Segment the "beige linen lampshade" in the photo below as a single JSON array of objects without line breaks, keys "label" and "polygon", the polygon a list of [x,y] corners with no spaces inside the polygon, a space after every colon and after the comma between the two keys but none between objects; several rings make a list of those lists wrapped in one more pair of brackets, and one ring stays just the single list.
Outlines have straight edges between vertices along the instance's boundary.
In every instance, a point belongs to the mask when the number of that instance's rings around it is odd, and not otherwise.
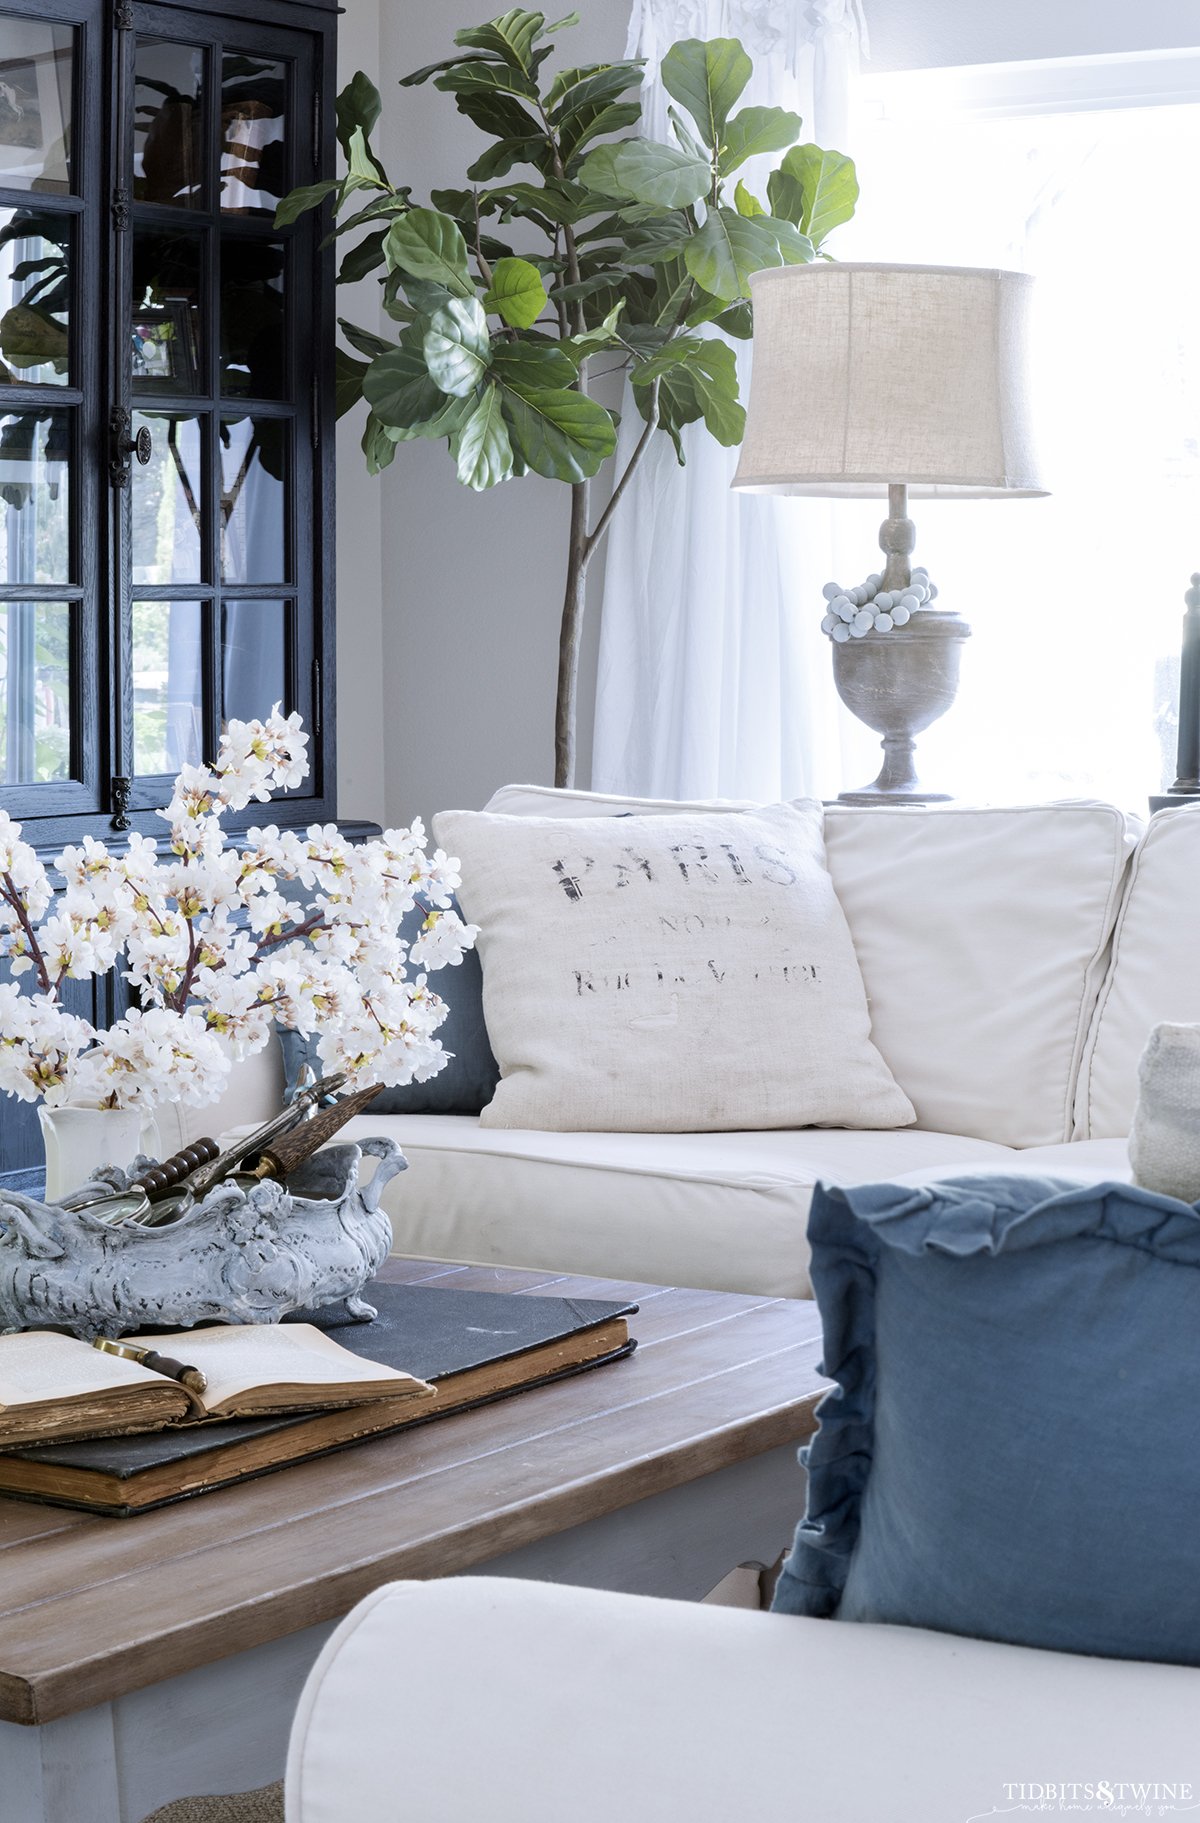
[{"label": "beige linen lampshade", "polygon": [[1033,444],[1025,374],[1031,277],[1005,270],[843,263],[765,269],[752,277],[754,356],[746,431],[733,487],[751,491],[824,496],[872,496],[902,482],[916,498],[1035,496],[1045,494]]}]

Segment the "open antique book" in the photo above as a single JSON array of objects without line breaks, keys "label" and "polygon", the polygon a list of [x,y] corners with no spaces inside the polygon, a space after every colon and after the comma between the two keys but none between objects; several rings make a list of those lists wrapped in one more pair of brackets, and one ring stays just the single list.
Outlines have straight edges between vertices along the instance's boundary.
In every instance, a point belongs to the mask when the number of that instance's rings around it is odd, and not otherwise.
[{"label": "open antique book", "polygon": [[311,1324],[218,1326],[171,1334],[137,1336],[137,1345],[177,1359],[202,1371],[208,1387],[201,1394],[160,1372],[52,1331],[33,1331],[0,1337],[0,1450],[31,1443],[150,1432],[181,1424],[355,1407],[386,1401],[433,1399],[433,1387],[405,1372],[358,1357]]},{"label": "open antique book", "polygon": [[[127,1516],[356,1444],[575,1375],[628,1356],[635,1347],[625,1320],[637,1307],[623,1302],[457,1289],[436,1279],[429,1284],[372,1283],[369,1296],[379,1315],[371,1323],[352,1323],[332,1312],[326,1322],[349,1347],[325,1337],[329,1360],[352,1361],[367,1375],[352,1388],[388,1387],[388,1396],[334,1409],[293,1409],[198,1423],[155,1420],[162,1428],[142,1434],[73,1439],[62,1430],[39,1432],[39,1441],[0,1446],[0,1494],[61,1504],[109,1515]],[[286,1345],[293,1335],[313,1336],[305,1324],[288,1322],[280,1329],[245,1331],[205,1330],[152,1338],[173,1357],[203,1367],[212,1380],[204,1401],[209,1410],[224,1390],[211,1358],[200,1359],[205,1337],[211,1357],[242,1335],[257,1352],[273,1336]],[[132,1376],[139,1398],[173,1401],[170,1410],[179,1412],[178,1386],[147,1387],[143,1371]],[[72,1362],[91,1353],[101,1365],[106,1358],[76,1342],[65,1344]],[[284,1389],[285,1374],[296,1369],[284,1366],[272,1386],[260,1386],[264,1398]],[[0,1339],[0,1400],[3,1395],[5,1339]],[[121,1379],[126,1401],[132,1396],[128,1374]],[[234,1394],[234,1409],[244,1413],[250,1407]],[[413,1396],[431,1382],[433,1397]],[[320,1332],[325,1313],[313,1313]]]}]

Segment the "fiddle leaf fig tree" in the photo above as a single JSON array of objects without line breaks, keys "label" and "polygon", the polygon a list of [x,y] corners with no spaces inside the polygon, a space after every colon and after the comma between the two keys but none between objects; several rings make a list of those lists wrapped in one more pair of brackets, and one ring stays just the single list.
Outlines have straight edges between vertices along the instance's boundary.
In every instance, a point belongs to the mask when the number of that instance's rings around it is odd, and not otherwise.
[{"label": "fiddle leaf fig tree", "polygon": [[[752,74],[751,60],[737,39],[677,42],[661,61],[674,143],[639,137],[641,64],[625,61],[552,69],[555,34],[578,22],[576,13],[547,26],[542,13],[516,9],[455,35],[453,53],[405,78],[402,87],[433,82],[488,138],[460,186],[432,191],[427,204],[391,181],[370,141],[382,109],[374,84],[360,71],[337,99],[337,130],[347,169],[341,178],[295,190],[278,208],[279,225],[332,200],[337,236],[353,236],[337,277],[348,284],[377,272],[394,335],[387,340],[341,319],[346,348],[338,348],[338,413],[366,398],[363,449],[372,474],[391,463],[401,442],[444,438],[462,484],[479,491],[533,473],[566,483],[572,492],[567,572],[561,631],[556,724],[556,782],[573,781],[578,651],[588,568],[654,435],[669,436],[681,464],[683,426],[698,422],[723,446],[739,444],[745,424],[731,342],[751,336],[749,278],[757,270],[821,258],[824,238],[852,215],[859,190],[850,159],[799,141],[801,118],[781,107],[737,106]],[[626,370],[644,426],[597,516],[591,515],[590,484],[617,452],[617,416],[591,394],[592,363]],[[783,153],[759,195],[738,174],[748,159]]]}]

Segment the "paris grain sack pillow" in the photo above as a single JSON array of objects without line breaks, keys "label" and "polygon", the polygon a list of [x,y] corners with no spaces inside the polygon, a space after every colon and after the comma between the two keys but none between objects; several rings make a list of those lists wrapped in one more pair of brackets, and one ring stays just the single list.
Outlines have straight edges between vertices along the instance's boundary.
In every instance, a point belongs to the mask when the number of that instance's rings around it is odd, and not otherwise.
[{"label": "paris grain sack pillow", "polygon": [[870,1039],[870,1012],[850,933],[825,865],[821,806],[803,802],[751,811],[560,819],[448,811],[433,820],[437,843],[461,860],[463,914],[481,928],[484,1014],[502,1081],[480,1119],[484,1126],[565,1131],[683,1132],[818,1126],[893,1128],[915,1120],[915,1112]]}]

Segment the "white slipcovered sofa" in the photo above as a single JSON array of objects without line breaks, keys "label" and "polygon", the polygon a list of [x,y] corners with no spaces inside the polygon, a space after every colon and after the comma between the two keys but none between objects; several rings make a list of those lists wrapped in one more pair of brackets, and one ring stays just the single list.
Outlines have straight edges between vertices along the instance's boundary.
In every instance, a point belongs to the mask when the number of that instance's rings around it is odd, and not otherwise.
[{"label": "white slipcovered sofa", "polygon": [[486,1818],[492,1823],[660,1823],[661,1818],[710,1823],[958,1823],[1038,1813],[1159,1817],[1194,1811],[1200,1798],[1199,1671],[1182,1667],[1084,1658],[903,1628],[796,1618],[498,1579],[468,1578],[385,1586],[366,1598],[337,1629],[311,1672],[294,1721],[286,1782],[287,1823],[459,1823]]},{"label": "white slipcovered sofa", "polygon": [[[1144,828],[1107,804],[1072,802],[1016,808],[937,807],[904,809],[829,806],[825,817],[828,866],[851,928],[871,1007],[872,1037],[918,1112],[917,1126],[889,1131],[815,1129],[683,1134],[552,1133],[483,1129],[475,1116],[366,1115],[346,1132],[387,1131],[403,1146],[411,1168],[388,1191],[398,1253],[776,1295],[808,1294],[806,1216],[816,1180],[850,1183],[976,1167],[1082,1170],[1094,1178],[1127,1175],[1125,1142],[1136,1097],[1136,1063],[1151,1026],[1159,1020],[1200,1020],[1200,805],[1161,812]],[[280,1071],[273,1053],[242,1067],[219,1109],[184,1112],[178,1140],[263,1118],[278,1105]],[[516,816],[671,811],[672,805],[510,785],[496,794],[487,809]],[[455,980],[449,970],[436,985],[452,994]]]}]

